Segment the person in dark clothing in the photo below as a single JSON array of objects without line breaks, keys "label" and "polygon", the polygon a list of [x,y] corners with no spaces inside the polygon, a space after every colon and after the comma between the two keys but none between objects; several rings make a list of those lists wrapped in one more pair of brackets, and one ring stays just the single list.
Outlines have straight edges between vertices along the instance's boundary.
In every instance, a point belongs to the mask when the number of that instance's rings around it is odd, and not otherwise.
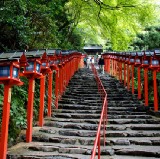
[{"label": "person in dark clothing", "polygon": [[104,61],[103,56],[101,56],[98,62],[99,68],[102,72],[104,75]]}]

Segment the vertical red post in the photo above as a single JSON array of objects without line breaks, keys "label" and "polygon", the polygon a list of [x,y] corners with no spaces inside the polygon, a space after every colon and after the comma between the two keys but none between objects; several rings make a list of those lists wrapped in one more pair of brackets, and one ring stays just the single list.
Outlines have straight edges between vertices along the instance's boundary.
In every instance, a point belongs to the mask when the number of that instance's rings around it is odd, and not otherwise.
[{"label": "vertical red post", "polygon": [[120,68],[119,73],[119,78],[121,83],[122,81],[122,62],[120,62],[120,63],[119,66],[120,64],[119,70]]},{"label": "vertical red post", "polygon": [[148,106],[148,68],[144,68],[144,86],[145,100],[145,106]]},{"label": "vertical red post", "polygon": [[101,152],[100,145],[100,135],[99,133],[98,140],[98,159],[100,159],[100,152],[101,154],[100,150]]},{"label": "vertical red post", "polygon": [[134,65],[132,65],[132,94],[134,94]]},{"label": "vertical red post", "polygon": [[44,123],[44,115],[43,117],[44,113],[44,102],[45,88],[45,76],[44,76],[40,78],[40,100],[39,115],[39,126],[41,126],[42,127]]},{"label": "vertical red post", "polygon": [[65,71],[67,71],[66,75],[67,79],[67,86],[69,82],[69,68],[70,70],[69,65],[69,61],[67,61],[67,70]]},{"label": "vertical red post", "polygon": [[59,100],[61,97],[62,91],[61,93],[62,87],[62,66],[60,64],[59,69]]},{"label": "vertical red post", "polygon": [[111,62],[109,57],[108,62],[108,71],[110,74],[110,70],[111,68],[110,67],[111,63],[110,65]]},{"label": "vertical red post", "polygon": [[61,75],[61,84],[62,82],[61,89],[61,97],[63,95],[64,85],[64,66],[62,66],[61,72],[62,70]]},{"label": "vertical red post", "polygon": [[104,69],[107,73],[107,67],[108,63],[107,65],[107,60],[108,59],[104,58],[104,62],[105,66],[104,64]]},{"label": "vertical red post", "polygon": [[126,86],[126,64],[124,62],[124,86]]},{"label": "vertical red post", "polygon": [[26,138],[26,142],[31,142],[32,140],[32,129],[33,113],[33,102],[34,96],[35,84],[35,80],[32,78],[30,78],[29,81],[28,95],[28,99],[27,112],[27,123]]},{"label": "vertical red post", "polygon": [[141,68],[139,66],[137,72],[138,70],[138,99],[141,99]]},{"label": "vertical red post", "polygon": [[58,83],[59,75],[59,71],[57,68],[55,76],[55,105],[58,110],[58,106],[59,92],[59,81]]},{"label": "vertical red post", "polygon": [[111,59],[111,75],[113,75],[113,59]]},{"label": "vertical red post", "polygon": [[0,159],[6,159],[7,150],[8,136],[8,130],[9,122],[10,110],[11,94],[11,87],[9,85],[5,85],[4,88],[4,103],[3,107],[2,122],[1,134],[0,147]]},{"label": "vertical red post", "polygon": [[70,67],[68,74],[69,72],[69,81],[71,78],[71,71],[72,61],[71,63],[72,60],[70,58],[69,63],[69,69]]},{"label": "vertical red post", "polygon": [[52,84],[53,72],[52,71],[48,73],[48,117],[51,117],[51,113],[52,109],[51,111],[52,107]]},{"label": "vertical red post", "polygon": [[130,86],[130,68],[128,64],[127,65],[127,88],[129,92]]},{"label": "vertical red post", "polygon": [[113,58],[113,76],[115,76],[115,60]]},{"label": "vertical red post", "polygon": [[66,86],[66,63],[65,63],[63,71],[63,92],[65,92]]},{"label": "vertical red post", "polygon": [[154,111],[158,111],[158,96],[157,85],[157,81],[156,72],[157,74],[156,70],[153,70],[153,82],[154,96]]},{"label": "vertical red post", "polygon": [[117,79],[117,62],[118,61],[114,60],[115,66],[115,76]]}]

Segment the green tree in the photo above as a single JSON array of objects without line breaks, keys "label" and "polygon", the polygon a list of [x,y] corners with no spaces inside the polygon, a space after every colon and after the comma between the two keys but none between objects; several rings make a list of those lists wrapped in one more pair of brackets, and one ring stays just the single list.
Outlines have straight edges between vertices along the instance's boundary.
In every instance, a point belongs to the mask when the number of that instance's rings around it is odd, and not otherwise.
[{"label": "green tree", "polygon": [[156,48],[160,48],[160,27],[158,26],[149,26],[151,27],[146,27],[144,31],[142,33],[138,34],[134,41],[132,45],[135,51],[136,50],[152,50]]},{"label": "green tree", "polygon": [[[58,47],[62,48],[62,46],[68,46],[66,49],[73,48],[75,43],[72,43],[75,36],[78,37],[78,33],[72,29],[74,26],[74,19],[72,19],[68,10],[69,8],[66,7],[66,3],[69,1],[63,0],[54,0],[56,1],[48,0],[32,0],[28,1],[24,0],[9,0],[0,2],[1,6],[0,7],[0,11],[1,15],[0,20],[0,28],[1,26],[0,35],[1,33],[0,42],[0,50],[3,51],[11,50],[24,49],[27,44],[30,49],[37,48],[52,48]],[[78,42],[81,42],[80,39]],[[77,42],[76,44],[77,47]]]},{"label": "green tree", "polygon": [[[71,13],[72,11],[72,16],[76,15],[78,9],[78,16],[79,20],[78,27],[84,28],[84,32],[83,36],[87,39],[93,37],[88,35],[93,33],[95,37],[100,35],[103,39],[107,39],[111,41],[112,47],[115,50],[122,50],[127,49],[129,44],[132,40],[138,31],[142,29],[146,24],[150,23],[153,18],[154,12],[154,7],[150,2],[149,4],[149,0],[111,0],[113,1],[107,0],[81,0],[73,1],[75,0],[70,0],[70,8],[72,8]],[[88,30],[90,30],[90,33],[88,33]]]}]

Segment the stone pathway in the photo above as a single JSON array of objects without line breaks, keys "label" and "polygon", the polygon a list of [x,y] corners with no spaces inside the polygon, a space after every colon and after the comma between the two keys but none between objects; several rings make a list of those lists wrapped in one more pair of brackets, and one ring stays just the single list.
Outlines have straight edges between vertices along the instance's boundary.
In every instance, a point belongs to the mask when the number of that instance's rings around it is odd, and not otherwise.
[{"label": "stone pathway", "polygon": [[[45,125],[43,128],[37,127],[34,128],[33,137],[33,142],[29,143],[22,142],[14,146],[8,150],[8,159],[80,159],[90,159],[91,154],[99,120],[102,105],[100,97],[97,91],[97,87],[91,70],[86,69],[82,69],[76,73],[70,82],[68,87],[59,104],[59,110],[53,110],[52,118],[45,118]],[[126,89],[115,79],[105,74],[106,75],[100,75],[100,77],[108,94],[108,118],[106,147],[101,146],[101,159],[149,159],[160,158],[160,120],[156,118],[146,114],[144,107],[136,98],[126,91]],[[23,134],[21,138],[25,138]]]},{"label": "stone pathway", "polygon": [[143,159],[160,158],[160,119],[154,117],[146,113],[147,110],[140,101],[137,100],[137,97],[134,96],[125,89],[123,85],[119,83],[119,81],[112,77],[108,75],[100,75],[103,84],[107,92],[108,98],[108,114],[107,137],[107,145],[114,151],[114,155],[109,158],[118,159]]},{"label": "stone pathway", "polygon": [[54,158],[58,159],[63,158],[63,159],[74,158],[84,159],[90,157],[93,146],[94,141],[100,116],[101,108],[102,105],[100,97],[97,90],[97,86],[92,73],[91,70],[83,69],[76,73],[70,82],[68,87],[66,90],[65,95],[63,95],[62,99],[59,103],[59,110],[53,110],[52,118],[45,118],[45,125],[43,128],[37,127],[34,128],[33,137],[33,142],[29,143],[24,143],[22,142],[11,148],[8,153],[8,158],[31,158],[35,159],[46,158]]}]

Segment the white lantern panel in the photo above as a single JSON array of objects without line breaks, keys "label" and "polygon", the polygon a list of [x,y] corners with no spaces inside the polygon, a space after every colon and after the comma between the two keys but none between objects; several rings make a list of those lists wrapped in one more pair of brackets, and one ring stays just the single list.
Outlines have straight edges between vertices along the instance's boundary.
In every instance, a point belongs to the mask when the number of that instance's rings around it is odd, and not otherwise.
[{"label": "white lantern panel", "polygon": [[10,66],[0,66],[0,77],[6,77],[10,76]]},{"label": "white lantern panel", "polygon": [[13,72],[12,76],[15,78],[18,78],[18,71],[19,69],[15,67],[13,67]]},{"label": "white lantern panel", "polygon": [[29,66],[26,67],[26,71],[34,71],[34,62],[28,62]]},{"label": "white lantern panel", "polygon": [[159,61],[157,60],[152,60],[151,64],[155,66],[158,65],[159,65]]},{"label": "white lantern panel", "polygon": [[130,62],[133,63],[134,63],[134,59],[130,59]]},{"label": "white lantern panel", "polygon": [[38,63],[36,63],[36,71],[39,72],[40,72],[40,64]]},{"label": "white lantern panel", "polygon": [[46,67],[46,63],[42,63],[42,66],[45,67]]},{"label": "white lantern panel", "polygon": [[147,64],[148,65],[149,64],[148,60],[144,60],[143,63],[143,64]]}]

